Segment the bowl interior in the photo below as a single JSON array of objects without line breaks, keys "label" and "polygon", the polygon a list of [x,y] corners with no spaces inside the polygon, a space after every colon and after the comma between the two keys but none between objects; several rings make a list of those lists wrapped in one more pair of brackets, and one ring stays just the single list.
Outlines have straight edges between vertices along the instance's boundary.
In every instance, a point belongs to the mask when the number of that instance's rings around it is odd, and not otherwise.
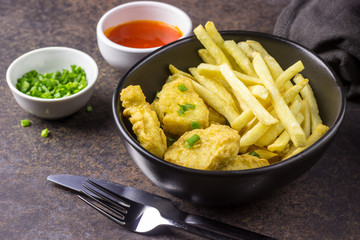
[{"label": "bowl interior", "polygon": [[[338,127],[343,117],[345,110],[345,99],[341,85],[332,71],[328,68],[326,64],[310,51],[303,47],[295,43],[288,40],[267,34],[243,31],[223,31],[221,33],[225,40],[229,39],[237,41],[252,40],[260,42],[264,47],[280,64],[284,70],[299,60],[303,62],[305,68],[302,72],[304,77],[309,78],[309,82],[313,90],[319,106],[320,114],[324,123],[331,128],[327,134],[334,134]],[[127,118],[123,116],[118,96],[121,90],[129,85],[141,85],[148,102],[152,102],[156,94],[161,88],[169,74],[168,66],[171,64],[185,72],[190,67],[196,66],[202,62],[201,58],[197,55],[197,50],[204,46],[193,36],[170,44],[161,48],[147,57],[140,63],[130,69],[123,77],[117,86],[114,94],[113,105],[118,108],[115,118],[121,132],[129,143],[135,148],[140,150],[141,148],[137,143],[136,138],[132,131],[132,127]]]}]

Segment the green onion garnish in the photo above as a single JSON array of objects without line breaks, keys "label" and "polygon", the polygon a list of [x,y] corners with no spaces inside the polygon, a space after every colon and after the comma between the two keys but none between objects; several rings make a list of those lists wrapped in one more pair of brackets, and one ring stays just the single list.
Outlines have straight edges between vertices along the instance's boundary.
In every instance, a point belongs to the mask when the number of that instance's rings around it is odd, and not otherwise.
[{"label": "green onion garnish", "polygon": [[21,124],[24,128],[25,127],[30,125],[30,121],[26,119],[22,120],[21,119]]},{"label": "green onion garnish", "polygon": [[84,71],[81,67],[75,65],[71,65],[71,71],[64,68],[62,72],[58,71],[51,73],[40,74],[35,69],[25,74],[17,80],[16,88],[25,94],[35,97],[44,98],[59,98],[72,95],[78,92],[86,87],[87,85],[86,75]]},{"label": "green onion garnish", "polygon": [[184,105],[180,105],[179,103],[180,110],[179,108],[178,113],[181,117],[182,116],[185,114],[185,110],[186,112],[187,110]]},{"label": "green onion garnish", "polygon": [[194,144],[200,140],[200,139],[199,135],[195,134],[193,135],[187,139],[185,141],[185,145],[187,148],[191,148]]},{"label": "green onion garnish", "polygon": [[93,110],[92,106],[88,105],[86,108],[87,113],[88,112],[92,112]]},{"label": "green onion garnish", "polygon": [[196,105],[195,104],[185,103],[185,105],[184,106],[188,109],[195,109]]},{"label": "green onion garnish", "polygon": [[201,124],[199,123],[201,122],[191,122],[191,129],[200,129]]},{"label": "green onion garnish", "polygon": [[171,146],[175,141],[176,143],[176,139],[173,138],[169,136],[166,136],[167,140],[167,145],[168,147]]},{"label": "green onion garnish", "polygon": [[49,132],[47,128],[43,130],[42,129],[41,136],[46,138],[47,137],[48,137]]},{"label": "green onion garnish", "polygon": [[184,112],[187,111],[190,109],[195,109],[196,105],[195,104],[185,103],[184,105],[178,104],[180,108],[178,111],[179,115],[182,116],[186,113]]},{"label": "green onion garnish", "polygon": [[248,154],[252,156],[254,156],[260,158],[260,155],[254,151],[250,151]]},{"label": "green onion garnish", "polygon": [[185,85],[183,84],[179,85],[178,84],[178,89],[182,92],[188,91],[187,90],[187,89]]}]

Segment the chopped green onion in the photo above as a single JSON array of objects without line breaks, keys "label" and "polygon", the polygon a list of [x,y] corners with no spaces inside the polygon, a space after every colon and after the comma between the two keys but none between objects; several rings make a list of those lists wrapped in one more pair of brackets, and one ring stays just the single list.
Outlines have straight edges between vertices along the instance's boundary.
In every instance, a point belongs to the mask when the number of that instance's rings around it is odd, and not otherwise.
[{"label": "chopped green onion", "polygon": [[188,109],[185,109],[184,105],[180,105],[179,103],[180,110],[179,108],[178,113],[181,117],[182,116],[186,113],[184,112]]},{"label": "chopped green onion", "polygon": [[64,68],[62,72],[58,71],[54,73],[49,73],[41,74],[34,70],[25,73],[22,77],[17,80],[16,88],[25,94],[35,97],[44,98],[59,98],[72,95],[78,92],[83,89],[87,86],[86,74],[82,68],[75,65],[71,65],[71,71]]},{"label": "chopped green onion", "polygon": [[254,151],[250,151],[248,154],[252,156],[254,156],[260,158],[260,155]]},{"label": "chopped green onion", "polygon": [[47,128],[43,130],[42,129],[41,136],[45,138],[48,137],[49,132]]},{"label": "chopped green onion", "polygon": [[88,112],[92,112],[93,110],[92,106],[88,105],[86,108],[87,113]]},{"label": "chopped green onion", "polygon": [[182,116],[186,113],[185,112],[189,110],[190,109],[195,109],[196,105],[195,104],[185,103],[184,105],[178,104],[180,108],[178,111],[179,115]]},{"label": "chopped green onion", "polygon": [[200,122],[191,122],[191,129],[200,129],[201,125]]},{"label": "chopped green onion", "polygon": [[182,92],[188,91],[187,90],[187,89],[185,85],[183,84],[179,85],[178,84],[178,89]]},{"label": "chopped green onion", "polygon": [[191,109],[195,109],[196,105],[195,104],[185,103],[185,105],[184,106],[188,109],[186,110]]},{"label": "chopped green onion", "polygon": [[188,149],[189,148],[193,147],[194,144],[200,140],[200,136],[196,134],[193,135],[187,139],[185,141],[185,145]]},{"label": "chopped green onion", "polygon": [[173,138],[169,136],[166,136],[167,140],[167,145],[168,147],[171,146],[175,141],[176,143],[176,139]]},{"label": "chopped green onion", "polygon": [[21,124],[24,128],[25,127],[30,125],[30,121],[26,119],[22,120],[21,119]]}]

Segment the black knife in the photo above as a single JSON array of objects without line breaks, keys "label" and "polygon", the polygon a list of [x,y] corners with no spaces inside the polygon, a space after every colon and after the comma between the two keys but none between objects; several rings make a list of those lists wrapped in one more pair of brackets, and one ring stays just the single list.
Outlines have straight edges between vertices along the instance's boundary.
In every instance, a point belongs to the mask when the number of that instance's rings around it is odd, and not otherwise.
[{"label": "black knife", "polygon": [[143,204],[149,205],[158,209],[163,217],[179,220],[184,222],[190,226],[196,227],[198,230],[194,229],[195,232],[204,230],[207,231],[211,231],[214,235],[210,238],[217,239],[252,239],[256,240],[265,239],[275,239],[270,237],[226,224],[200,216],[187,213],[175,207],[170,199],[165,198],[142,190],[127,186],[102,180],[80,176],[69,175],[65,174],[58,175],[52,175],[48,176],[47,180],[80,193],[80,192],[85,190],[84,186],[87,178],[103,187],[108,189],[120,195]]}]

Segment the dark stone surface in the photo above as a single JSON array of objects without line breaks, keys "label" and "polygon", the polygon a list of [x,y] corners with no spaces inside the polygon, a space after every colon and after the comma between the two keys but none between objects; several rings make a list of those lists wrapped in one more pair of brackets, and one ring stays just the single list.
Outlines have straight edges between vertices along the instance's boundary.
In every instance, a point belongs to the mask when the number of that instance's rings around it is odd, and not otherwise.
[{"label": "dark stone surface", "polygon": [[[123,146],[111,113],[111,100],[113,91],[123,72],[113,69],[103,60],[97,47],[95,30],[98,19],[109,9],[125,1],[72,1],[0,0],[0,99],[1,103],[0,120],[0,239],[196,239],[193,235],[177,230],[170,230],[160,235],[146,236],[133,233],[123,229],[89,208],[73,194],[46,181],[46,177],[51,174],[64,173],[90,176],[109,180],[138,188],[170,198],[183,210],[198,214],[269,235],[279,239],[357,239],[360,235],[360,191],[360,160],[358,148],[360,128],[360,104],[349,103],[346,116],[343,125],[329,150],[311,170],[299,179],[264,199],[251,203],[235,207],[209,208],[176,199],[155,186],[146,178],[129,157]],[[25,52],[46,46],[64,46],[71,47],[84,51],[93,57],[99,66],[99,78],[92,98],[89,103],[95,109],[90,114],[84,109],[65,119],[53,121],[42,120],[27,113],[18,106],[7,86],[5,77],[7,68],[13,60]],[[239,29],[271,33],[277,17],[289,0],[251,1],[212,0],[208,1],[174,0],[163,1],[179,7],[187,12],[192,19],[194,26],[205,24],[208,19],[214,21],[219,30]],[[31,127],[22,128],[20,124],[20,119],[30,119]],[[47,127],[50,131],[49,138],[41,138],[40,131]]]}]

